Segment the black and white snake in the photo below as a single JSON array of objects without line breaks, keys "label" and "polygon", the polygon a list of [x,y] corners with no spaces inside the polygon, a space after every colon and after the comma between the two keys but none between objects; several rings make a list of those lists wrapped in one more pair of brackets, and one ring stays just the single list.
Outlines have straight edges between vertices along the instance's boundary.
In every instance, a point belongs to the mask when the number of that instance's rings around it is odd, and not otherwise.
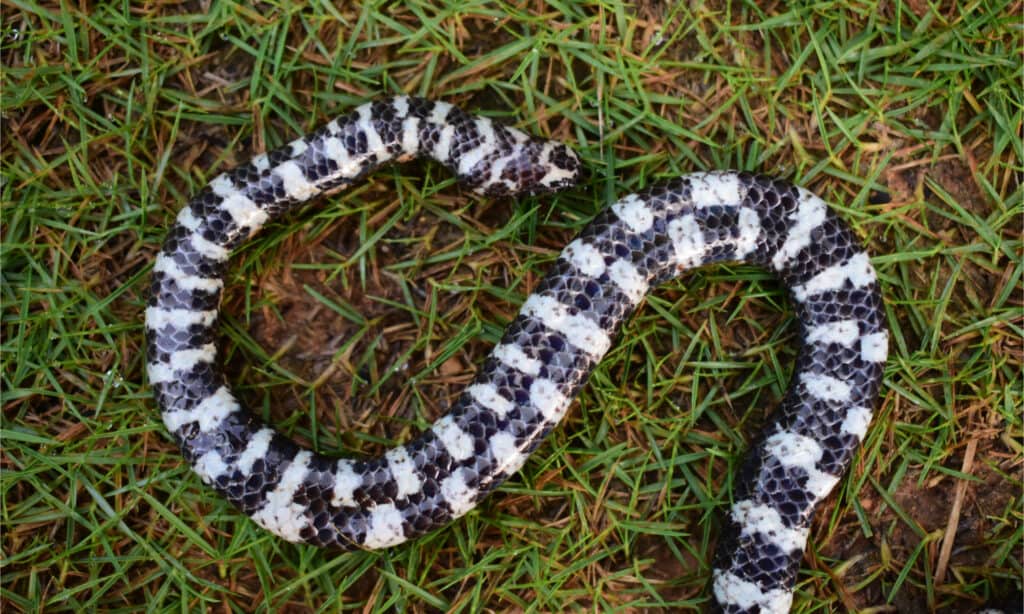
[{"label": "black and white snake", "polygon": [[340,190],[386,162],[427,155],[452,169],[464,184],[485,195],[510,195],[558,190],[575,184],[582,168],[577,155],[563,144],[535,139],[485,118],[470,116],[446,103],[401,97],[364,105],[315,132],[215,178],[180,213],[156,259],[146,321],[149,378],[165,423],[198,475],[260,525],[289,541],[346,549],[390,547],[464,515],[518,468],[561,418],[647,290],[690,269],[715,262],[744,261],[769,267],[790,290],[801,327],[802,345],[792,382],[778,411],[744,463],[714,562],[712,592],[726,612],[787,612],[814,509],[840,480],[869,425],[887,354],[887,334],[875,270],[853,234],[817,196],[781,181],[737,172],[694,173],[625,197],[601,212],[560,255],[551,272],[539,283],[454,408],[416,439],[369,461],[329,458],[304,449],[266,425],[232,395],[216,363],[215,326],[230,251],[270,221],[316,195]]}]

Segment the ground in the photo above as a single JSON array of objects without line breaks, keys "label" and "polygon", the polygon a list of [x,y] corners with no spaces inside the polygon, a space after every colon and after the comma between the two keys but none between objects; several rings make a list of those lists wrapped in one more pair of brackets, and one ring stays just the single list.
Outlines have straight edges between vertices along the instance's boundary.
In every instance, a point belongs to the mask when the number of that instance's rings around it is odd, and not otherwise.
[{"label": "ground", "polygon": [[1022,511],[1022,127],[1020,3],[694,3],[667,8],[660,3],[420,3],[294,8],[288,3],[183,2],[64,4],[24,1],[2,7],[2,398],[0,607],[7,611],[121,610],[326,611],[698,611],[706,605],[709,562],[737,463],[787,386],[798,334],[784,290],[763,270],[731,265],[696,272],[650,295],[564,421],[518,474],[469,516],[428,537],[386,552],[340,554],[281,543],[218,499],[184,465],[160,421],[143,374],[142,315],[152,259],[177,209],[215,174],[309,130],[363,101],[397,92],[435,97],[574,146],[592,171],[583,187],[555,196],[511,201],[480,199],[460,190],[440,167],[417,163],[383,170],[355,189],[274,224],[236,256],[223,303],[222,344],[235,391],[285,433],[325,453],[370,454],[407,439],[446,411],[558,251],[601,207],[617,197],[683,171],[736,168],[780,175],[833,201],[875,257],[893,335],[882,400],[854,468],[820,510],[802,566],[795,612],[963,612],[1021,590]]}]

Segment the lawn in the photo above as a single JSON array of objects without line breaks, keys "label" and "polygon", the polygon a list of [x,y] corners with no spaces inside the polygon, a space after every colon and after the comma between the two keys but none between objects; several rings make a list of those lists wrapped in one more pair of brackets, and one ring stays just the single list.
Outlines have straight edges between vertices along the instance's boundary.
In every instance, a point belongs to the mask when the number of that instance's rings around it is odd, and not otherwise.
[{"label": "lawn", "polygon": [[797,588],[794,612],[964,612],[1021,589],[1024,530],[1022,501],[1024,369],[1022,4],[1015,2],[694,3],[409,3],[295,8],[286,2],[65,3],[12,0],[2,6],[2,355],[2,538],[0,604],[4,612],[167,611],[404,611],[415,612],[700,611],[707,603],[709,564],[739,459],[788,386],[799,334],[785,290],[765,270],[725,265],[696,272],[651,294],[568,414],[520,472],[470,515],[422,539],[382,552],[335,553],[281,542],[215,496],[186,466],[166,432],[145,380],[142,316],[153,257],[180,206],[215,175],[375,97],[403,93],[438,98],[576,147],[591,172],[584,185],[563,194],[515,201],[478,198],[458,188],[444,169],[426,162],[386,168],[353,189],[270,226],[235,257],[224,296],[221,344],[234,390],[282,431],[324,453],[371,454],[408,439],[446,411],[562,246],[603,206],[628,192],[684,172],[732,167],[777,175],[812,189],[833,203],[867,245],[880,276],[892,335],[881,402],[855,466],[819,510]]}]

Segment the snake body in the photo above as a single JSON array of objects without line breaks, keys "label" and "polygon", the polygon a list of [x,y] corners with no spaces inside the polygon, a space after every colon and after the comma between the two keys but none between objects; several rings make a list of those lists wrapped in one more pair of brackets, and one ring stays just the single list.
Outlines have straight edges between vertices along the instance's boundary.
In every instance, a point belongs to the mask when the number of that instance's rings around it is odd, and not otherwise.
[{"label": "snake body", "polygon": [[790,289],[801,328],[802,345],[792,382],[779,409],[743,464],[713,566],[712,589],[720,608],[728,612],[779,612],[788,610],[814,509],[843,475],[870,422],[887,354],[887,335],[875,271],[854,235],[818,196],[781,181],[734,171],[689,174],[626,197],[606,208],[563,250],[453,408],[416,439],[370,460],[332,459],[304,449],[266,425],[233,396],[216,364],[215,325],[230,251],[269,222],[320,193],[339,191],[386,162],[426,155],[446,165],[473,191],[494,196],[553,191],[575,184],[582,166],[571,149],[463,112],[448,104],[401,96],[364,105],[315,132],[215,178],[180,213],[156,259],[146,321],[149,378],[164,420],[196,474],[260,525],[289,541],[346,549],[390,547],[459,518],[518,468],[563,415],[647,290],[690,269],[717,262],[743,261],[768,267]]}]

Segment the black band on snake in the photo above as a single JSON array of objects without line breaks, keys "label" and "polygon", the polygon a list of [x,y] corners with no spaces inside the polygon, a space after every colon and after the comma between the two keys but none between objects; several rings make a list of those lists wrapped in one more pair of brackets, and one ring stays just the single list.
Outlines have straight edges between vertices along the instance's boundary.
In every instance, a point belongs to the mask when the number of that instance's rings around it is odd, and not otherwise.
[{"label": "black band on snake", "polygon": [[270,221],[314,196],[343,189],[386,162],[426,155],[445,165],[476,192],[493,196],[553,191],[574,185],[582,169],[576,154],[563,144],[540,140],[440,102],[400,97],[361,106],[313,133],[217,177],[181,211],[156,260],[146,321],[149,378],[165,423],[198,475],[256,522],[286,540],[345,549],[390,547],[461,517],[518,468],[559,420],[649,289],[688,270],[715,262],[741,261],[761,265],[774,272],[790,290],[801,327],[802,345],[791,385],[772,421],[745,460],[714,562],[712,589],[721,609],[730,612],[787,612],[815,507],[840,480],[869,425],[887,354],[887,336],[876,274],[852,231],[815,195],[779,180],[733,172],[694,173],[625,197],[604,210],[562,252],[552,270],[539,283],[453,409],[414,440],[369,461],[331,458],[306,450],[267,426],[232,395],[216,363],[215,326],[230,251]]}]

